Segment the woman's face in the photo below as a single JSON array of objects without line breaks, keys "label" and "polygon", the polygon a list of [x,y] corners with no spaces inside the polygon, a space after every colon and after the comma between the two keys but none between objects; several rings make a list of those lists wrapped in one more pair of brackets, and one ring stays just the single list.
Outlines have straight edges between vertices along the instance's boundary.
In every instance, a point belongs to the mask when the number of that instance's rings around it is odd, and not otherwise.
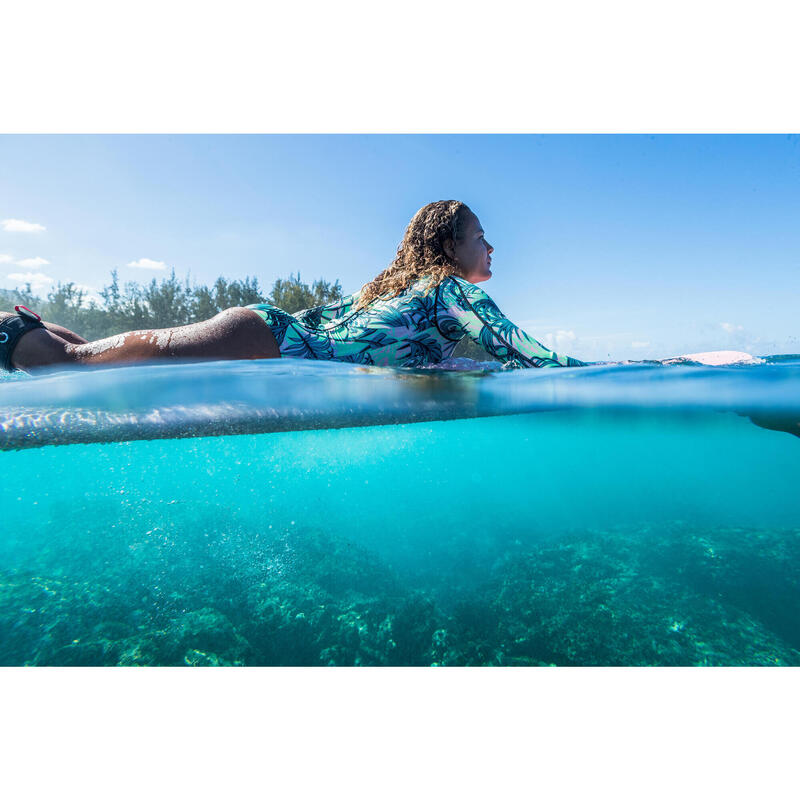
[{"label": "woman's face", "polygon": [[484,232],[478,219],[474,214],[470,214],[465,225],[461,238],[455,243],[454,256],[462,277],[472,283],[476,283],[488,280],[492,275],[491,268],[491,254],[494,249],[484,238]]}]

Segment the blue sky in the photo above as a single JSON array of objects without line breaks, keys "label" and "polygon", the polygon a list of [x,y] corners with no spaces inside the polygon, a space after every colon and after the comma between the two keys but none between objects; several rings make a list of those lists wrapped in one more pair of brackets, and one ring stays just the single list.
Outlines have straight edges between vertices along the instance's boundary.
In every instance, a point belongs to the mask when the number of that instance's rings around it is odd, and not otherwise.
[{"label": "blue sky", "polygon": [[60,280],[100,289],[117,268],[121,279],[145,282],[175,272],[201,282],[255,275],[267,289],[275,279],[299,271],[304,280],[339,278],[346,293],[356,289],[389,263],[411,214],[427,201],[454,198],[466,201],[478,215],[493,246],[493,278],[482,286],[514,322],[559,351],[584,359],[664,357],[710,349],[738,349],[758,354],[800,351],[797,319],[800,284],[800,137],[783,135],[543,136],[464,135],[216,136],[205,135],[101,136],[0,136],[0,286],[11,289],[29,275],[43,294]]}]

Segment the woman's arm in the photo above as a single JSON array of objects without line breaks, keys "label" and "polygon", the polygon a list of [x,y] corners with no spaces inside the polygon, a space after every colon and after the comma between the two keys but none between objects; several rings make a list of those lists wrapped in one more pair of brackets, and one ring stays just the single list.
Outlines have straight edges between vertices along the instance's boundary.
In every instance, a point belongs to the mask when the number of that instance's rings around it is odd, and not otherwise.
[{"label": "woman's arm", "polygon": [[522,367],[586,366],[585,362],[566,356],[560,356],[530,336],[504,316],[492,299],[477,286],[457,277],[452,277],[441,284],[437,296],[437,324],[441,333],[451,340],[457,340],[467,335],[488,353],[504,363],[517,361]]}]

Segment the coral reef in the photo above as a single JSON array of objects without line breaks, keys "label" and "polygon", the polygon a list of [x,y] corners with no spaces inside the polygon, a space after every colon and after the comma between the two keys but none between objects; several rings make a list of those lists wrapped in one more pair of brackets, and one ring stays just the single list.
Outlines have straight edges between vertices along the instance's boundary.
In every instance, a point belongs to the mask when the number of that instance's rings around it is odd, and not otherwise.
[{"label": "coral reef", "polygon": [[49,569],[45,552],[41,571],[0,571],[0,664],[7,665],[662,665],[800,665],[800,530],[708,529],[677,522],[655,529],[582,530],[544,540],[496,537],[470,554],[459,540],[448,558],[445,548],[415,565],[391,566],[378,555],[346,539],[314,530],[295,530],[270,539],[244,530],[227,534],[202,546],[164,531],[127,544],[124,559],[118,543],[99,553],[90,579],[79,562]]}]

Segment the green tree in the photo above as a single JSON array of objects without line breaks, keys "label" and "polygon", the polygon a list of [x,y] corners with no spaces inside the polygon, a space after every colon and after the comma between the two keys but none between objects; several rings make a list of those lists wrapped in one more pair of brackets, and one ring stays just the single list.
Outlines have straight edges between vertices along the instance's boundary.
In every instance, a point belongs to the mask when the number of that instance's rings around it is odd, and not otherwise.
[{"label": "green tree", "polygon": [[12,290],[0,289],[0,310],[11,310],[14,305],[24,305],[41,314],[45,320],[67,327],[91,341],[126,331],[179,326],[208,319],[227,308],[265,302],[278,306],[291,313],[307,308],[325,304],[341,298],[342,293],[339,281],[316,280],[310,286],[302,281],[299,274],[275,281],[269,295],[265,296],[255,276],[233,281],[219,276],[212,286],[191,285],[188,277],[183,281],[178,280],[174,272],[160,282],[154,278],[145,286],[129,281],[121,288],[115,269],[111,274],[111,282],[100,290],[100,303],[86,300],[86,292],[74,283],[59,284],[49,292],[46,301],[33,294],[30,283]]},{"label": "green tree", "polygon": [[78,288],[72,281],[64,285],[59,282],[56,287],[49,292],[45,303],[39,307],[38,312],[46,319],[55,321],[57,319],[59,324],[70,329],[74,329],[80,326],[84,315],[84,301],[86,292]]},{"label": "green tree", "polygon": [[131,330],[145,329],[150,327],[150,314],[144,299],[144,290],[135,282],[127,282],[124,289],[120,290],[117,271],[113,270],[111,274],[113,283],[104,287],[100,292],[107,315],[107,331],[102,335],[106,336]]},{"label": "green tree", "polygon": [[174,327],[185,325],[191,321],[190,315],[192,291],[187,278],[183,284],[177,279],[173,269],[169,278],[158,283],[154,277],[142,291],[141,298],[149,316],[147,327],[156,329]]},{"label": "green tree", "polygon": [[338,279],[332,284],[322,279],[316,280],[311,286],[301,281],[299,272],[296,276],[292,274],[288,279],[276,279],[267,302],[293,314],[301,310],[314,307],[332,302],[342,298],[341,286]]},{"label": "green tree", "polygon": [[198,322],[209,319],[217,314],[220,310],[216,301],[213,290],[206,286],[196,286],[193,292],[191,311],[192,322]]},{"label": "green tree", "polygon": [[17,288],[13,290],[0,289],[0,310],[13,310],[14,305],[23,305],[33,310],[41,304],[41,299],[33,294],[30,282],[26,283],[23,289]]},{"label": "green tree", "polygon": [[201,321],[207,319],[224,310],[231,307],[238,307],[265,302],[265,297],[259,286],[257,278],[246,277],[243,281],[237,280],[228,282],[224,277],[219,277],[211,288],[204,286],[195,287],[192,292],[191,311],[191,321]]},{"label": "green tree", "polygon": [[38,304],[38,311],[44,319],[61,325],[90,340],[104,337],[108,328],[108,313],[93,300],[86,302],[86,291],[77,287],[72,281],[64,285],[59,282],[56,288],[51,290],[48,294],[47,300]]}]

